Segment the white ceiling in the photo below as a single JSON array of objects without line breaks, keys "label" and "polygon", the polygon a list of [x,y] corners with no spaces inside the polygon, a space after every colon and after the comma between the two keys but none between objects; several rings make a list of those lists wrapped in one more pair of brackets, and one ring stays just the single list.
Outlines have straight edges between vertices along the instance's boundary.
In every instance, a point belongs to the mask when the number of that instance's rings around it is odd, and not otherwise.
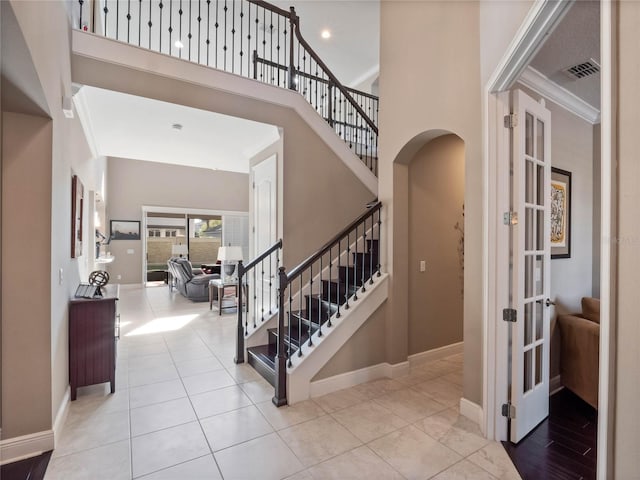
[{"label": "white ceiling", "polygon": [[[119,157],[245,173],[249,173],[249,158],[263,148],[275,142],[279,137],[278,129],[274,126],[183,106],[92,87],[83,86],[74,98],[82,120],[89,125],[88,136],[95,146],[95,153],[99,156]],[[171,127],[177,123],[184,127],[178,131]]]},{"label": "white ceiling", "polygon": [[600,63],[600,6],[598,1],[581,0],[574,3],[565,16],[551,34],[531,63],[532,67],[554,82],[580,98],[595,108],[600,110],[600,73],[580,79],[572,79],[562,71],[566,68],[590,59]]}]

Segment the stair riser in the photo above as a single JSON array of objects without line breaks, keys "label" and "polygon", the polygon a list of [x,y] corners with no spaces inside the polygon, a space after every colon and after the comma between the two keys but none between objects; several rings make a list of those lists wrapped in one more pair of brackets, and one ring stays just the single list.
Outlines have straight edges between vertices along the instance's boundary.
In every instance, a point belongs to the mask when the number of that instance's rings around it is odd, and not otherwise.
[{"label": "stair riser", "polygon": [[359,286],[354,287],[351,281],[348,290],[345,284],[323,279],[323,292],[322,296],[324,300],[337,305],[338,303],[342,305],[346,303],[346,299],[352,295],[358,290]]},{"label": "stair riser", "polygon": [[275,380],[276,382],[275,373],[275,369],[273,369],[255,356],[250,352],[248,352],[248,363],[266,380],[273,386],[275,387]]},{"label": "stair riser", "polygon": [[378,256],[377,252],[374,254],[357,252],[357,253],[353,252],[353,264],[360,272],[364,265],[364,269],[376,270],[377,268],[379,256]]},{"label": "stair riser", "polygon": [[[357,284],[355,285],[362,286],[362,280],[363,272],[362,268],[358,269],[352,266],[340,266],[338,278],[343,283],[347,283],[347,279],[350,285]],[[372,270],[370,270],[369,265],[365,265],[364,272],[365,281],[369,279],[371,275]],[[375,273],[376,269],[375,265],[373,272]]]}]

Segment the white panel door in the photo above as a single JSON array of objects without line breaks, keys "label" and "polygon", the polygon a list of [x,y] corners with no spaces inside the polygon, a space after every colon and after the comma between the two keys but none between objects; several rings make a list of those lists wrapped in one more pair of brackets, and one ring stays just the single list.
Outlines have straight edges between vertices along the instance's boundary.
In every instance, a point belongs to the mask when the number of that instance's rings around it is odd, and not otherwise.
[{"label": "white panel door", "polygon": [[[276,242],[277,232],[277,169],[276,155],[274,155],[252,167],[252,171],[254,194],[253,214],[255,257],[263,253]],[[267,318],[270,312],[274,312],[277,304],[277,263],[275,253],[262,262],[250,275],[249,282],[255,281],[255,303],[250,311],[254,312],[257,318]]]},{"label": "white panel door", "polygon": [[512,96],[513,111],[516,115],[517,123],[512,136],[512,205],[518,216],[517,224],[513,225],[512,246],[512,306],[517,312],[517,321],[512,324],[511,345],[511,375],[510,400],[515,409],[515,415],[510,424],[510,440],[517,443],[549,415],[549,366],[550,314],[548,303],[550,288],[550,187],[551,162],[550,141],[551,122],[550,112],[542,105],[517,89]]}]

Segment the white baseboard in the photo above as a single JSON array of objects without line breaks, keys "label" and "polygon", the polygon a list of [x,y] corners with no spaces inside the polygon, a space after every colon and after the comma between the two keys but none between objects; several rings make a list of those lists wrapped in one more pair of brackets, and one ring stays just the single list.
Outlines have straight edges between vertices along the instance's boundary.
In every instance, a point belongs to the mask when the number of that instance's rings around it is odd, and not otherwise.
[{"label": "white baseboard", "polygon": [[0,441],[0,464],[5,464],[36,456],[48,451],[53,450],[54,446],[54,434],[53,430],[44,431],[13,438],[11,438]]},{"label": "white baseboard", "polygon": [[550,386],[549,384],[550,395],[552,395],[556,393],[564,387],[563,387],[560,374],[558,374],[550,379]]},{"label": "white baseboard", "polygon": [[54,441],[56,445],[59,440],[68,414],[70,403],[70,388],[68,385],[66,390],[61,403],[58,409],[55,419],[53,427],[54,437]]},{"label": "white baseboard", "polygon": [[463,397],[461,397],[459,406],[461,415],[469,419],[475,423],[483,430],[484,421],[483,420],[483,410],[481,406]]},{"label": "white baseboard", "polygon": [[339,390],[382,378],[395,378],[408,373],[409,369],[409,362],[403,362],[398,364],[383,363],[322,379],[311,383],[310,386],[310,397],[316,397],[332,393]]},{"label": "white baseboard", "polygon": [[408,356],[408,360],[411,365],[418,365],[430,362],[463,352],[464,341],[433,349]]}]

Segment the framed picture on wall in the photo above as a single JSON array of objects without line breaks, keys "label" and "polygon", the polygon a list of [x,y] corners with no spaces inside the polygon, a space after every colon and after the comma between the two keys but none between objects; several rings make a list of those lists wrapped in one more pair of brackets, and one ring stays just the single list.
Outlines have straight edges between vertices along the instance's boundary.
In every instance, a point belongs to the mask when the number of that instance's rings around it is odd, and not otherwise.
[{"label": "framed picture on wall", "polygon": [[551,259],[567,258],[571,258],[571,172],[552,167],[551,180]]},{"label": "framed picture on wall", "polygon": [[140,221],[112,220],[110,222],[111,240],[140,240]]},{"label": "framed picture on wall", "polygon": [[72,182],[71,195],[72,203],[71,214],[72,218],[71,227],[71,258],[79,258],[82,254],[83,208],[84,187],[77,175],[72,175]]}]

